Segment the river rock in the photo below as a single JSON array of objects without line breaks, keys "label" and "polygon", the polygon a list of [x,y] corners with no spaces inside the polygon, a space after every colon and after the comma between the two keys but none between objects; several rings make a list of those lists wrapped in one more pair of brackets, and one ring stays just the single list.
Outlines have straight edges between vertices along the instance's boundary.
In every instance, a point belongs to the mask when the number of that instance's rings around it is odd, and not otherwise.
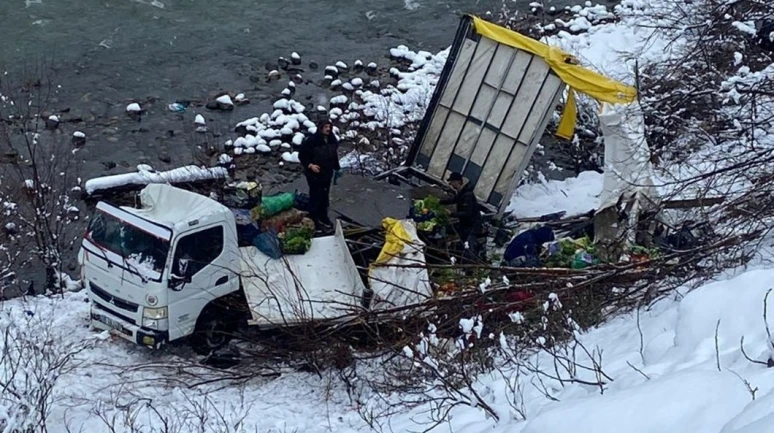
[{"label": "river rock", "polygon": [[338,70],[343,71],[347,71],[349,68],[347,64],[342,61],[338,61],[335,65]]},{"label": "river rock", "polygon": [[280,72],[277,70],[271,70],[267,75],[267,82],[276,81],[274,80],[279,80],[281,76]]},{"label": "river rock", "polygon": [[137,114],[141,113],[142,112],[142,108],[139,104],[135,102],[136,103],[130,103],[126,108],[126,112],[132,114],[132,113]]},{"label": "river rock", "polygon": [[8,235],[12,236],[18,234],[18,229],[16,224],[11,222],[10,222],[6,224],[5,223],[4,230],[7,235]]},{"label": "river rock", "polygon": [[309,68],[313,70],[315,70],[319,68],[319,64],[317,62],[313,61],[312,60],[309,64]]},{"label": "river rock", "polygon": [[234,101],[237,105],[242,105],[249,104],[250,102],[248,98],[243,94],[245,93],[240,93],[235,96]]},{"label": "river rock", "polygon": [[55,130],[59,127],[60,121],[59,117],[55,115],[50,115],[52,116],[47,117],[45,121],[45,126],[47,130]]},{"label": "river rock", "polygon": [[228,94],[224,94],[217,97],[216,100],[208,102],[206,105],[206,108],[213,111],[229,111],[233,110],[234,106],[233,100],[231,98]]},{"label": "river rock", "polygon": [[298,84],[302,84],[303,82],[303,78],[300,74],[296,74],[291,77],[293,83]]},{"label": "river rock", "polygon": [[168,164],[172,161],[171,157],[168,152],[163,151],[158,154],[158,159],[163,162]]},{"label": "river rock", "polygon": [[326,66],[325,71],[326,76],[331,76],[335,78],[338,77],[339,73],[339,69],[335,66]]},{"label": "river rock", "polygon": [[266,62],[264,66],[267,71],[270,71],[279,69],[279,68],[278,64],[270,62]]},{"label": "river rock", "polygon": [[77,147],[81,147],[86,144],[86,136],[83,132],[79,131],[75,131],[73,134],[72,139],[72,144]]},{"label": "river rock", "polygon": [[247,126],[245,125],[238,125],[234,130],[235,133],[240,137],[245,137],[248,133]]},{"label": "river rock", "polygon": [[289,61],[283,57],[280,57],[277,63],[280,69],[287,70],[290,65],[290,61]]}]

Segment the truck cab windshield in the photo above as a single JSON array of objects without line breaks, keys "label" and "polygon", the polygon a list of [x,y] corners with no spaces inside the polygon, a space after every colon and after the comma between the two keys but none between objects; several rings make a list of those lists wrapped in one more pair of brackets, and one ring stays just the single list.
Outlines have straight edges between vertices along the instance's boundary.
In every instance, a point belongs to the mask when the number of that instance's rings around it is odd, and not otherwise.
[{"label": "truck cab windshield", "polygon": [[159,282],[160,280],[169,250],[169,243],[157,237],[114,216],[98,210],[90,222],[86,237],[98,246],[122,257],[128,266],[130,272],[138,273],[143,277],[147,277]]}]

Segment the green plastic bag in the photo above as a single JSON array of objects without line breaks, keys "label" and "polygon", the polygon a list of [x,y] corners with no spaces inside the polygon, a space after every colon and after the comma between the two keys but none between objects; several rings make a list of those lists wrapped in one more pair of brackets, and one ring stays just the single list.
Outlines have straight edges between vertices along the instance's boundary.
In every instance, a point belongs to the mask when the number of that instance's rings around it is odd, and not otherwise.
[{"label": "green plastic bag", "polygon": [[281,193],[271,196],[266,196],[262,197],[261,206],[261,217],[270,217],[285,210],[292,208],[295,202],[295,193],[285,192],[287,193]]}]

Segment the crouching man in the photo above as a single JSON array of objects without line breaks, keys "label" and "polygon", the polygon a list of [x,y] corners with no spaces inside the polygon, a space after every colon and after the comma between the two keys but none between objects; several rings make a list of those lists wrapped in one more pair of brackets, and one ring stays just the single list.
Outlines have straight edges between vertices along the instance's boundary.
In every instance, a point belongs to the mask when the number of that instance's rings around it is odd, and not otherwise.
[{"label": "crouching man", "polygon": [[480,207],[471,185],[465,180],[461,174],[457,172],[452,172],[447,180],[450,186],[454,189],[455,193],[453,197],[447,199],[441,200],[442,205],[455,204],[457,209],[450,216],[459,220],[458,224],[454,227],[465,250],[465,257],[475,261],[478,257],[478,248],[477,237],[481,230],[483,221],[481,216]]}]

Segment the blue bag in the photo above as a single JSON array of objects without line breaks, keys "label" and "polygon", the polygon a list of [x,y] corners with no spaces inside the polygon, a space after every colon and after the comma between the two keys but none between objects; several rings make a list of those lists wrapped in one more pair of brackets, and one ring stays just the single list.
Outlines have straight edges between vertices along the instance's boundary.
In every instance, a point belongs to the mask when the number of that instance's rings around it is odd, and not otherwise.
[{"label": "blue bag", "polygon": [[276,232],[271,229],[260,234],[253,239],[253,245],[261,252],[273,259],[280,259],[283,255],[279,239]]}]

